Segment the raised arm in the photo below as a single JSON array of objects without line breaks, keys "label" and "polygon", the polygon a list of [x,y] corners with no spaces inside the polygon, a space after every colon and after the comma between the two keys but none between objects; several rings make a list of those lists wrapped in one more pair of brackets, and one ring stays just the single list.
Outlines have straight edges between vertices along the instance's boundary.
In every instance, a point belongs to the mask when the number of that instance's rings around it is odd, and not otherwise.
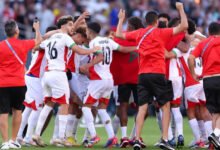
[{"label": "raised arm", "polygon": [[86,11],[82,13],[79,17],[74,23],[74,30],[76,30],[79,25],[80,27],[80,25],[83,21],[84,19],[88,18],[90,14],[88,14],[90,13]]},{"label": "raised arm", "polygon": [[40,32],[40,28],[39,21],[33,23],[33,27],[35,30],[35,46],[38,46],[41,42],[43,40]]},{"label": "raised arm", "polygon": [[88,55],[97,51],[101,49],[99,46],[97,46],[89,50],[88,49],[84,49],[78,46],[79,45],[74,45],[72,48],[73,51],[81,55]]},{"label": "raised arm", "polygon": [[125,35],[122,31],[123,22],[125,18],[125,10],[121,9],[120,10],[118,16],[119,19],[116,31],[115,36],[122,39],[125,39]]},{"label": "raised arm", "polygon": [[181,21],[179,25],[176,27],[174,27],[173,34],[175,35],[186,30],[188,27],[188,23],[186,15],[184,11],[184,8],[182,3],[178,2],[176,2],[176,7],[180,14]]}]

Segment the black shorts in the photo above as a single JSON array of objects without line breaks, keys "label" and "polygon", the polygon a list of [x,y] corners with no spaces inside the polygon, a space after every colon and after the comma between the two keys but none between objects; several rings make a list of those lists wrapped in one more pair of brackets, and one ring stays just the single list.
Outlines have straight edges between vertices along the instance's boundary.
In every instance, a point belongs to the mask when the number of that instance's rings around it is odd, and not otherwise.
[{"label": "black shorts", "polygon": [[210,113],[220,113],[220,78],[219,76],[217,77],[204,78],[203,82],[204,90],[206,98],[206,106]]},{"label": "black shorts", "polygon": [[121,84],[123,85],[119,85],[118,88],[118,102],[120,103],[127,102],[128,104],[131,94],[132,93],[133,93],[134,101],[137,105],[137,96],[138,98],[137,91],[137,84]]},{"label": "black shorts", "polygon": [[156,100],[161,107],[169,101],[173,99],[173,93],[172,82],[166,79],[164,74],[157,74],[151,73],[153,74],[143,74],[139,75],[138,84],[138,104],[139,106],[143,105],[147,103],[152,103],[154,96],[156,99]]},{"label": "black shorts", "polygon": [[23,102],[25,98],[26,88],[26,86],[23,86],[19,87],[1,87],[0,90],[0,114],[2,114],[9,113],[12,107],[13,108],[17,110],[22,110],[23,106]]}]

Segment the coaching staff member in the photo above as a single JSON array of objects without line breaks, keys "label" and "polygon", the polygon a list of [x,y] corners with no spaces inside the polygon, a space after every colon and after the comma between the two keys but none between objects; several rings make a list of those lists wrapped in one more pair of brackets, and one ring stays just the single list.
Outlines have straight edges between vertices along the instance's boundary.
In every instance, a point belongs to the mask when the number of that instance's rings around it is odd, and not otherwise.
[{"label": "coaching staff member", "polygon": [[[19,30],[18,26],[14,20],[10,20],[5,23],[5,32],[7,36],[7,39],[0,42],[0,130],[2,137],[3,142],[1,148],[1,149],[18,148],[22,147],[16,140],[17,133],[20,126],[22,109],[22,104],[25,97],[26,88],[25,83],[24,77],[25,73],[25,65],[27,58],[28,51],[32,49],[41,42],[41,37],[39,27],[39,22],[34,22],[33,26],[36,32],[36,38],[31,40],[22,40],[18,39],[19,34]],[[8,115],[12,108],[12,134],[11,139],[9,142],[8,131]]]},{"label": "coaching staff member", "polygon": [[188,58],[188,62],[190,70],[193,76],[197,81],[199,79],[198,78],[194,70],[195,63],[195,59],[196,57],[200,57],[202,58],[203,74],[202,72],[203,78],[203,82],[204,90],[206,98],[206,106],[210,113],[212,114],[214,131],[211,135],[209,135],[208,139],[215,147],[218,150],[220,149],[220,144],[219,140],[220,134],[220,24],[216,22],[214,22],[209,25],[209,37],[206,39],[200,42],[198,45]]},{"label": "coaching staff member", "polygon": [[136,120],[136,140],[134,144],[134,149],[137,150],[141,149],[141,142],[140,137],[141,131],[143,127],[145,114],[147,113],[148,103],[152,102],[155,96],[157,101],[162,108],[163,113],[162,120],[162,137],[161,141],[159,145],[161,149],[174,150],[168,143],[168,129],[170,118],[170,105],[169,101],[172,100],[173,96],[172,86],[171,82],[166,80],[165,75],[166,68],[165,63],[165,46],[168,41],[175,35],[187,29],[188,25],[186,15],[182,3],[177,2],[176,7],[180,14],[181,19],[181,23],[177,27],[171,28],[167,28],[161,29],[157,28],[158,24],[158,15],[154,12],[148,12],[145,18],[148,25],[146,28],[144,28],[130,32],[124,33],[122,31],[122,27],[123,21],[125,17],[125,12],[121,9],[118,18],[119,16],[119,22],[117,27],[116,36],[123,39],[131,40],[135,40],[138,44],[139,60],[140,58],[139,65],[138,94],[138,102],[139,108]]}]

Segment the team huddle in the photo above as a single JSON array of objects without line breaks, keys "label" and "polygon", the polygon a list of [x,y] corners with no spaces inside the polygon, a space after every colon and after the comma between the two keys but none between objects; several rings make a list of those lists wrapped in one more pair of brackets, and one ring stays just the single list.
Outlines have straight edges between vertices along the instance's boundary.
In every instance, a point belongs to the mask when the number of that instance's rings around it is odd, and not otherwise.
[{"label": "team huddle", "polygon": [[[177,2],[176,7],[180,14],[180,18],[170,19],[169,15],[164,13],[159,15],[153,11],[146,13],[145,20],[148,26],[145,28],[140,18],[132,17],[127,19],[127,31],[121,31],[125,17],[125,11],[121,9],[118,15],[119,21],[116,31],[105,37],[100,36],[101,26],[96,22],[85,22],[89,15],[87,11],[78,17],[64,16],[59,18],[56,25],[48,27],[45,36],[38,35],[39,22],[35,22],[36,35],[40,42],[32,49],[32,59],[31,64],[25,75],[25,82],[27,89],[24,102],[25,108],[22,114],[22,119],[16,140],[3,143],[1,149],[18,148],[25,146],[36,146],[45,147],[46,145],[41,137],[51,117],[52,110],[58,105],[58,112],[55,119],[54,131],[51,137],[50,144],[60,147],[70,147],[78,145],[76,134],[79,122],[82,116],[84,117],[86,128],[82,144],[89,149],[99,142],[101,137],[96,132],[94,121],[97,114],[104,125],[108,138],[104,148],[118,147],[123,148],[133,146],[134,150],[138,150],[146,147],[141,135],[144,122],[147,117],[148,104],[153,104],[156,109],[157,120],[161,133],[161,139],[154,145],[162,149],[173,150],[177,147],[184,146],[183,119],[180,109],[182,100],[186,108],[189,124],[195,139],[189,144],[189,148],[199,148],[220,149],[219,97],[219,61],[217,49],[219,45],[220,24],[214,22],[209,25],[209,38],[197,31],[195,23],[186,17],[182,3]],[[133,97],[135,105],[139,109],[134,120],[134,125],[130,139],[127,135],[128,110],[130,97]],[[117,111],[112,121],[106,110],[112,93],[116,101]],[[119,142],[116,135],[120,126],[122,135]]]}]

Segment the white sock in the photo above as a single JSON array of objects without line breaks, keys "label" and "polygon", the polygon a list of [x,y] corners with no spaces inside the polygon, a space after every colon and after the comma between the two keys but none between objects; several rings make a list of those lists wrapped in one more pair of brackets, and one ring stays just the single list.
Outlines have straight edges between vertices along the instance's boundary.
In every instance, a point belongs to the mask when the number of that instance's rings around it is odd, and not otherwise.
[{"label": "white sock", "polygon": [[160,113],[161,112],[156,112],[156,118],[159,128],[162,134],[162,119]]},{"label": "white sock", "polygon": [[176,128],[176,129],[178,136],[181,135],[183,135],[183,119],[182,115],[180,111],[180,110],[179,106],[178,108],[173,108],[171,109],[173,114],[173,118],[175,122]]},{"label": "white sock", "polygon": [[18,138],[22,138],[23,136],[23,132],[27,124],[29,116],[32,110],[31,108],[25,107],[25,108],[22,114],[22,118],[19,130],[17,136]]},{"label": "white sock", "polygon": [[94,137],[96,136],[96,132],[94,124],[94,118],[91,111],[91,108],[87,107],[82,107],[82,111],[85,119],[86,125],[88,129],[92,139]]},{"label": "white sock", "polygon": [[73,125],[73,132],[72,132],[75,139],[76,139],[76,135],[78,127],[78,126],[80,119],[76,118],[75,119]]},{"label": "white sock", "polygon": [[106,131],[108,135],[108,137],[109,139],[114,137],[115,136],[111,122],[111,119],[106,110],[107,109],[98,109],[98,113],[101,119],[103,124],[104,124]]},{"label": "white sock", "polygon": [[65,137],[66,126],[68,121],[68,115],[58,115],[59,121],[59,137],[60,139],[64,139]]},{"label": "white sock", "polygon": [[41,110],[40,108],[39,110],[35,111],[33,109],[29,117],[28,121],[28,125],[26,134],[25,139],[26,141],[30,141],[32,137],[33,133],[37,123]]},{"label": "white sock", "polygon": [[47,105],[45,105],[42,110],[39,117],[36,128],[35,133],[36,135],[40,136],[42,130],[48,116],[52,110],[53,108]]},{"label": "white sock", "polygon": [[114,130],[114,134],[116,135],[120,126],[120,120],[118,116],[116,115],[115,115],[112,121],[112,125]]},{"label": "white sock", "polygon": [[199,120],[198,123],[201,134],[202,137],[205,138],[207,137],[207,135],[205,127],[204,122],[203,120]]},{"label": "white sock", "polygon": [[53,133],[53,137],[51,138],[56,139],[59,137],[59,120],[58,115],[56,115],[55,120],[54,129]]},{"label": "white sock", "polygon": [[132,138],[136,137],[136,127],[135,122],[134,122],[132,130],[130,135],[130,139],[134,139]]},{"label": "white sock", "polygon": [[200,133],[200,129],[197,121],[194,117],[194,119],[189,120],[189,123],[193,133],[194,137],[196,141],[196,142],[200,141],[201,134]]},{"label": "white sock", "polygon": [[73,136],[73,133],[74,121],[76,117],[76,115],[68,114],[67,118],[68,116],[68,120],[66,128],[66,134],[65,132],[66,136],[66,137],[70,137]]},{"label": "white sock", "polygon": [[220,129],[219,128],[215,128],[214,130],[214,134],[218,137],[220,136]]},{"label": "white sock", "polygon": [[127,136],[127,126],[123,126],[122,128],[121,126],[121,130],[122,138],[128,137]]},{"label": "white sock", "polygon": [[173,134],[170,122],[169,124],[168,133],[168,140],[172,140],[173,138]]},{"label": "white sock", "polygon": [[206,121],[204,124],[206,131],[208,137],[213,131],[212,125],[212,121]]},{"label": "white sock", "polygon": [[89,138],[89,132],[87,128],[86,128],[83,139],[83,141],[86,140],[90,139]]}]

